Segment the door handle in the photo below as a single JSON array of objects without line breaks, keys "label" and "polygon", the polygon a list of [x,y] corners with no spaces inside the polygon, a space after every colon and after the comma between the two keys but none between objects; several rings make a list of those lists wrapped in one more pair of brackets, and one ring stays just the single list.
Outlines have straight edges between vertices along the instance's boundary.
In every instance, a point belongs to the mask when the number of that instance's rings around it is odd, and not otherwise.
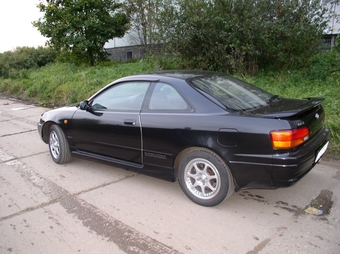
[{"label": "door handle", "polygon": [[136,125],[136,121],[132,119],[125,119],[124,122],[124,124],[129,125]]}]

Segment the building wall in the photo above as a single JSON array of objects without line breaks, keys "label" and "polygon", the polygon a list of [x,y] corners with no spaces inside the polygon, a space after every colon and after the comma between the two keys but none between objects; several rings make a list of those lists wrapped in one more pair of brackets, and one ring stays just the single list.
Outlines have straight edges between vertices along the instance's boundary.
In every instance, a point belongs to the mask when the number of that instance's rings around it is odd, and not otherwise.
[{"label": "building wall", "polygon": [[320,46],[321,51],[326,51],[331,50],[332,47],[336,45],[336,41],[338,36],[335,34],[331,35],[325,35],[323,36],[323,40]]},{"label": "building wall", "polygon": [[340,32],[340,22],[338,21],[340,13],[340,1],[338,0],[334,3],[334,4],[331,9],[332,15],[331,20],[330,18],[329,25],[330,31],[327,32],[327,34],[339,34]]},{"label": "building wall", "polygon": [[145,57],[147,55],[160,55],[164,52],[163,49],[163,45],[159,44],[160,45],[146,45],[126,46],[110,48],[106,48],[107,53],[108,52],[110,61],[111,60],[122,61],[126,62],[132,59],[141,59]]}]

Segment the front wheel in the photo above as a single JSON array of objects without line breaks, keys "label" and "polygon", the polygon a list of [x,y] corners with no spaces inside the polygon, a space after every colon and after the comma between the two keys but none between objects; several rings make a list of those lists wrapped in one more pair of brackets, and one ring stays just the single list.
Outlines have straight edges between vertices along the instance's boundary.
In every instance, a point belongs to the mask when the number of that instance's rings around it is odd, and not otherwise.
[{"label": "front wheel", "polygon": [[234,190],[233,179],[230,170],[223,160],[215,153],[207,149],[202,148],[198,148],[191,151],[187,154],[184,157],[181,161],[179,166],[178,177],[181,188],[188,198],[199,205],[206,206],[216,206],[232,194]]},{"label": "front wheel", "polygon": [[64,134],[60,127],[58,125],[54,125],[50,127],[49,140],[49,148],[50,154],[54,162],[58,164],[62,164],[70,161],[71,159],[71,154],[68,143]]}]

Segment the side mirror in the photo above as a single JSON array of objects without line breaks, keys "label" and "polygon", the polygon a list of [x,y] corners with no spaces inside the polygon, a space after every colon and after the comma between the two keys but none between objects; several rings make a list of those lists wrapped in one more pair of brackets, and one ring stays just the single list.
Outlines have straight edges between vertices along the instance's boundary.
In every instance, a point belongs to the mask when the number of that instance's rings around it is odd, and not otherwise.
[{"label": "side mirror", "polygon": [[87,100],[85,101],[80,102],[79,107],[81,110],[85,110],[97,116],[101,116],[104,114],[99,112],[94,112],[89,104],[89,103]]},{"label": "side mirror", "polygon": [[85,101],[80,102],[80,105],[79,106],[81,110],[86,110],[87,112],[90,108],[90,106],[87,100]]}]

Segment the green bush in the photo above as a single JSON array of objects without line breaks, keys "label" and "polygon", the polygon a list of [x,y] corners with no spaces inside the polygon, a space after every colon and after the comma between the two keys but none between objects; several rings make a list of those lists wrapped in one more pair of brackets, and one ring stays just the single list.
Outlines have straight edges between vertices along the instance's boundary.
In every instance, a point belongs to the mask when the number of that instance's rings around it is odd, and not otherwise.
[{"label": "green bush", "polygon": [[36,48],[30,47],[19,47],[12,51],[8,51],[0,54],[0,77],[7,78],[22,78],[22,75],[27,75],[29,72],[23,73],[22,70],[27,70],[44,66],[55,61],[56,57],[56,52],[55,52],[49,48],[40,47]]},{"label": "green bush", "polygon": [[[308,65],[310,57],[314,54],[327,23],[327,8],[318,0],[284,1],[261,0],[255,1],[216,0],[177,0],[173,7],[165,7],[163,17],[159,25],[162,29],[169,50],[178,55],[184,60],[182,65],[187,68],[204,69],[218,71],[227,71],[231,73],[241,73],[253,75],[259,70],[271,67],[275,70],[285,68],[299,67]],[[170,21],[163,23],[163,19],[173,17]]]},{"label": "green bush", "polygon": [[307,78],[311,80],[319,80],[326,81],[328,77],[334,74],[335,73],[340,71],[340,51],[339,53],[334,49],[332,49],[332,50],[315,55],[311,58],[311,65],[307,68],[306,69],[305,74],[305,78]]}]

